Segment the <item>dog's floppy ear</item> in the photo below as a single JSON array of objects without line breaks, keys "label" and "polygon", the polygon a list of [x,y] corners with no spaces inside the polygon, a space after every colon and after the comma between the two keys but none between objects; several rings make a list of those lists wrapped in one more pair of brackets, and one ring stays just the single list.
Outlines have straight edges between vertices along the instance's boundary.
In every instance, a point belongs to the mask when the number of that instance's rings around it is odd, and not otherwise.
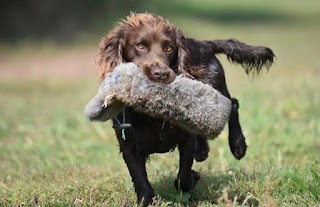
[{"label": "dog's floppy ear", "polygon": [[177,47],[177,53],[176,55],[174,67],[176,67],[176,68],[181,75],[184,71],[189,60],[189,52],[187,48],[187,42],[185,37],[181,30],[180,30],[177,28],[175,28],[176,41]]},{"label": "dog's floppy ear", "polygon": [[104,36],[99,44],[99,49],[98,53],[97,58],[96,60],[100,68],[99,71],[99,76],[100,80],[103,80],[106,74],[107,73],[112,71],[119,64],[124,62],[122,56],[122,52],[125,45],[125,28],[122,26],[123,27],[119,26],[115,28],[106,36],[105,37]]}]

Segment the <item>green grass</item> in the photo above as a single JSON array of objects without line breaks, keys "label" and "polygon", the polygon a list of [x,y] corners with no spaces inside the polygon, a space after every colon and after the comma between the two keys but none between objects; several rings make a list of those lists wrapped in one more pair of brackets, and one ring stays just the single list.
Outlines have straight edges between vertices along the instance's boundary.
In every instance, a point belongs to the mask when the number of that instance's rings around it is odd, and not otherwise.
[{"label": "green grass", "polygon": [[[276,62],[269,72],[253,79],[245,75],[244,70],[230,64],[222,57],[231,94],[240,100],[240,118],[249,147],[246,157],[240,161],[235,160],[229,152],[226,129],[217,140],[210,141],[211,151],[209,157],[204,163],[194,163],[194,169],[200,172],[202,176],[195,190],[184,195],[174,190],[173,181],[177,173],[178,159],[178,152],[153,155],[147,165],[149,178],[158,195],[156,206],[320,206],[320,123],[320,113],[319,109],[320,97],[320,64],[319,60],[320,48],[319,42],[320,26],[316,24],[266,22],[258,24],[222,24],[205,18],[193,16],[186,17],[172,16],[172,20],[190,36],[202,39],[234,37],[251,44],[267,45],[274,49],[277,56]],[[74,79],[61,76],[25,79],[18,76],[8,79],[0,79],[0,206],[134,206],[136,198],[130,177],[118,148],[117,141],[109,123],[90,123],[83,116],[83,108],[97,90],[97,82],[94,78],[96,69],[92,68],[92,73],[87,77],[81,76]],[[305,15],[308,9],[315,15],[318,7],[305,4],[290,5],[289,1],[278,3],[294,16]],[[24,61],[23,57],[29,55],[27,47],[17,49],[19,55],[15,54],[13,48],[7,57],[14,62]],[[55,56],[66,48],[55,45],[46,56]],[[248,4],[258,5],[257,1],[244,1]],[[220,7],[230,4],[229,0],[226,4],[219,3]],[[73,50],[87,50],[80,47]],[[94,48],[96,43],[91,43]]]}]

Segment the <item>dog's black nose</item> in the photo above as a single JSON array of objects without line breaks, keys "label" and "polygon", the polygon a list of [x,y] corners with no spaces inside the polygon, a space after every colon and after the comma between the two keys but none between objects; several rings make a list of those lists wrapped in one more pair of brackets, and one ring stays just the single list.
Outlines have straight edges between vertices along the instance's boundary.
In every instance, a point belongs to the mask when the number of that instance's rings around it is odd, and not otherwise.
[{"label": "dog's black nose", "polygon": [[168,80],[170,75],[170,72],[168,70],[160,69],[154,69],[153,73],[152,74],[155,80],[164,81]]},{"label": "dog's black nose", "polygon": [[139,65],[139,66],[143,71],[147,78],[152,81],[159,83],[168,84],[175,80],[176,76],[173,70],[166,66],[162,64],[158,63],[154,63],[152,64],[147,64]]}]

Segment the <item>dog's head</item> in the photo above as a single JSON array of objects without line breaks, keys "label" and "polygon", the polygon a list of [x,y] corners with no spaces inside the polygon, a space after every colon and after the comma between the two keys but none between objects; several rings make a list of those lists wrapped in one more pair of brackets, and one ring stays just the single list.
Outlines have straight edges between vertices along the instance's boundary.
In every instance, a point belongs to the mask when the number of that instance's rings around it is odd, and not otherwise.
[{"label": "dog's head", "polygon": [[185,66],[189,57],[185,38],[182,32],[177,28],[161,17],[154,14],[146,13],[137,14],[131,13],[126,19],[121,21],[107,36],[102,39],[99,46],[98,63],[100,67],[100,71],[99,75],[102,80],[107,73],[112,71],[118,64],[125,62],[132,62],[138,65],[149,79],[155,82],[166,83],[172,82],[177,74],[181,73]]}]

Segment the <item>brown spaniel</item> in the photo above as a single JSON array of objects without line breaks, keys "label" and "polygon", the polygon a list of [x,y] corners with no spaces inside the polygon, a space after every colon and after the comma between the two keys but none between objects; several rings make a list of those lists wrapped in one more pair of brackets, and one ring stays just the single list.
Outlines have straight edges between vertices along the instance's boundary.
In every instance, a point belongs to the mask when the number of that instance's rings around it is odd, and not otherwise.
[{"label": "brown spaniel", "polygon": [[[263,66],[268,69],[273,62],[274,55],[271,49],[259,46],[250,46],[236,40],[224,40],[202,41],[186,38],[179,29],[160,16],[148,13],[136,14],[131,13],[126,19],[121,21],[100,43],[98,58],[100,69],[99,77],[102,79],[118,65],[124,62],[135,62],[150,80],[164,84],[170,84],[179,73],[211,85],[232,101],[232,110],[229,120],[229,146],[235,158],[240,159],[245,155],[247,146],[239,121],[238,110],[239,106],[238,101],[230,96],[225,80],[223,68],[215,54],[220,53],[226,55],[229,60],[242,66],[247,73],[259,73]],[[138,113],[127,106],[113,121],[115,126],[119,126],[119,123],[130,123],[131,127],[125,129],[115,128],[121,151],[130,173],[138,198],[138,202],[144,205],[151,203],[155,193],[148,180],[145,166],[146,160],[150,154],[168,152],[178,147],[180,156],[179,171],[174,184],[177,189],[187,192],[194,188],[200,177],[198,173],[192,170],[193,161],[203,161],[208,157],[209,147],[207,141],[196,134],[192,134],[163,120],[155,119],[145,114]]]}]

